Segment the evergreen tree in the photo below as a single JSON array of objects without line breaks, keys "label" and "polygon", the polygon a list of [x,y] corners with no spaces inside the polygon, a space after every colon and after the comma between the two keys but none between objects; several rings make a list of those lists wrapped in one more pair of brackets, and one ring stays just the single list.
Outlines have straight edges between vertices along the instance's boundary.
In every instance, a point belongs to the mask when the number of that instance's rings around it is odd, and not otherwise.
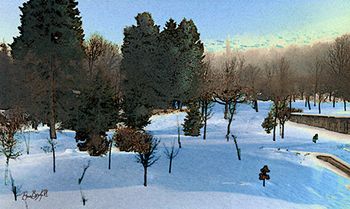
[{"label": "evergreen tree", "polygon": [[189,104],[189,111],[188,111],[184,121],[183,127],[184,134],[187,136],[200,136],[200,129],[203,127],[201,114],[199,110],[198,102],[193,102]]},{"label": "evergreen tree", "polygon": [[270,134],[273,129],[277,124],[275,122],[274,118],[274,114],[272,110],[268,113],[268,116],[266,117],[261,125],[264,129],[266,132],[266,133]]},{"label": "evergreen tree", "polygon": [[200,35],[195,24],[193,20],[189,20],[183,19],[179,25],[177,29],[178,33],[178,39],[177,43],[180,49],[180,55],[177,67],[180,69],[179,82],[179,86],[178,86],[180,98],[181,102],[192,100],[196,98],[198,94],[200,74],[203,67],[204,52],[204,48],[203,44],[200,39]]},{"label": "evergreen tree", "polygon": [[180,78],[181,72],[179,66],[179,60],[181,55],[180,53],[179,40],[178,36],[179,32],[177,29],[177,23],[173,19],[169,19],[166,23],[164,29],[160,34],[160,44],[158,53],[159,61],[158,59],[159,64],[158,71],[159,76],[162,80],[160,88],[162,97],[161,99],[168,105],[171,104],[174,108],[175,102],[180,100],[180,93],[179,89],[180,85]]},{"label": "evergreen tree", "polygon": [[79,143],[78,145],[81,150],[87,151],[94,156],[103,154],[107,151],[108,145],[106,133],[109,129],[115,127],[118,121],[118,107],[115,98],[115,93],[110,81],[108,79],[106,75],[100,68],[95,75],[93,80],[89,80],[89,85],[87,85],[78,97],[80,105],[73,118],[70,122],[70,128],[77,131],[76,139]]},{"label": "evergreen tree", "polygon": [[69,119],[70,112],[72,112],[76,106],[73,92],[80,87],[76,84],[83,83],[78,80],[82,78],[81,73],[81,62],[83,54],[82,45],[83,33],[79,11],[76,7],[78,3],[74,0],[29,0],[20,8],[22,13],[21,18],[20,35],[15,38],[11,46],[14,58],[21,63],[26,75],[27,80],[24,85],[31,91],[26,100],[26,110],[38,120],[50,126],[50,138],[55,140],[56,136],[55,124],[58,122],[63,122]]},{"label": "evergreen tree", "polygon": [[123,102],[124,120],[127,126],[134,128],[141,129],[148,124],[152,109],[156,108],[160,93],[156,86],[155,80],[157,65],[157,58],[156,53],[159,42],[159,26],[155,25],[154,21],[149,13],[144,12],[137,15],[135,19],[136,19],[137,24],[124,29],[124,39],[122,47],[123,59],[121,63],[121,72],[125,79],[122,83],[123,95],[124,95]]}]

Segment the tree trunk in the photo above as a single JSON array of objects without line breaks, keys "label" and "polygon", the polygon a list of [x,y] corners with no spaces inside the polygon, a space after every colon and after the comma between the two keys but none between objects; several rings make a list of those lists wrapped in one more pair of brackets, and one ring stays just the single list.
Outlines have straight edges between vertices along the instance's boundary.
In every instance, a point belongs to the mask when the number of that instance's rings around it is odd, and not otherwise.
[{"label": "tree trunk", "polygon": [[282,129],[281,134],[281,138],[284,139],[285,125],[285,123],[282,123]]},{"label": "tree trunk", "polygon": [[265,187],[265,179],[263,179],[263,187]]},{"label": "tree trunk", "polygon": [[7,183],[8,176],[9,170],[9,158],[6,158],[5,172],[4,175],[4,184],[6,187]]},{"label": "tree trunk", "polygon": [[49,123],[50,129],[50,139],[57,139],[56,131],[55,126],[55,122],[53,121],[56,121],[52,118],[50,121],[50,125]]},{"label": "tree trunk", "polygon": [[336,97],[334,95],[333,97],[333,108],[335,108],[336,101]]},{"label": "tree trunk", "polygon": [[28,132],[28,134],[25,138],[26,152],[28,156],[30,152],[30,132]]},{"label": "tree trunk", "polygon": [[307,97],[305,97],[305,107],[307,107]]},{"label": "tree trunk", "polygon": [[205,111],[205,105],[206,101],[200,101],[201,113],[202,119],[204,117]]},{"label": "tree trunk", "polygon": [[321,100],[319,100],[318,103],[318,109],[320,115],[321,113]]},{"label": "tree trunk", "polygon": [[314,97],[314,102],[313,106],[316,107],[316,102],[317,94],[315,92]]},{"label": "tree trunk", "polygon": [[237,141],[235,137],[233,137],[236,149],[238,158],[238,160],[241,160],[241,154],[240,156],[241,152],[240,154],[240,149],[239,149]]},{"label": "tree trunk", "polygon": [[227,132],[226,137],[228,143],[229,140],[230,130],[231,122],[232,124],[233,114],[231,114],[228,122],[227,128]]},{"label": "tree trunk", "polygon": [[347,111],[346,102],[345,98],[343,102],[344,102],[344,111]]},{"label": "tree trunk", "polygon": [[208,103],[206,100],[204,103],[204,128],[203,133],[204,131],[203,136],[203,140],[206,140],[207,124],[208,116]]},{"label": "tree trunk", "polygon": [[50,92],[50,119],[49,123],[50,129],[50,139],[57,139],[55,126],[56,122],[55,118],[56,114],[56,97],[55,92],[56,88],[55,79],[54,69],[53,65],[52,56],[50,58],[51,78],[50,83],[51,87]]},{"label": "tree trunk", "polygon": [[144,166],[144,186],[147,187],[147,166]]},{"label": "tree trunk", "polygon": [[256,98],[254,101],[254,108],[256,112],[259,112],[258,104],[258,100]]},{"label": "tree trunk", "polygon": [[225,104],[224,117],[224,119],[228,119],[229,104],[229,103],[226,99]]},{"label": "tree trunk", "polygon": [[113,144],[111,139],[109,147],[109,161],[108,168],[110,171],[111,167],[111,158],[112,144]]},{"label": "tree trunk", "polygon": [[13,188],[13,192],[15,201],[17,201],[17,188],[15,185]]},{"label": "tree trunk", "polygon": [[172,163],[173,157],[172,153],[170,157],[169,168],[169,173],[170,175],[172,168]]},{"label": "tree trunk", "polygon": [[279,124],[279,132],[280,138],[282,135],[282,126],[280,122]]},{"label": "tree trunk", "polygon": [[178,115],[177,118],[177,124],[178,138],[178,145],[180,149],[182,147],[181,142],[180,132],[180,130],[181,132],[180,127],[178,119]]},{"label": "tree trunk", "polygon": [[289,109],[291,112],[292,108],[292,96],[290,96],[289,101]]},{"label": "tree trunk", "polygon": [[332,92],[330,92],[329,95],[329,102],[333,101],[332,100]]},{"label": "tree trunk", "polygon": [[310,96],[308,96],[307,101],[308,107],[310,111],[311,109],[310,100]]},{"label": "tree trunk", "polygon": [[229,140],[230,132],[230,128],[233,118],[233,116],[235,111],[236,105],[236,101],[237,103],[236,98],[234,102],[233,106],[234,104],[232,111],[230,106],[229,108],[230,110],[230,115],[227,128],[227,132],[226,137],[228,143]]},{"label": "tree trunk", "polygon": [[275,105],[274,120],[274,124],[275,124],[273,128],[273,141],[276,141],[276,126],[277,122],[278,108],[277,107],[278,105],[275,101]]},{"label": "tree trunk", "polygon": [[53,171],[55,174],[56,170],[55,159],[55,148],[53,144],[52,143],[52,147],[53,161]]}]

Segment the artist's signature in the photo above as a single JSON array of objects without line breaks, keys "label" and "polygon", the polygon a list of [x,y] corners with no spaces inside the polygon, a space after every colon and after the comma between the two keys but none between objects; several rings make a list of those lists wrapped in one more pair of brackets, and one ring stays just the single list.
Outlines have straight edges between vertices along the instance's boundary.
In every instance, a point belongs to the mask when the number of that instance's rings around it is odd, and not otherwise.
[{"label": "artist's signature", "polygon": [[25,201],[29,199],[31,199],[37,201],[42,201],[40,200],[44,197],[48,197],[48,191],[47,189],[43,189],[39,192],[38,192],[35,190],[34,190],[30,193],[29,193],[26,191],[22,193],[22,200]]}]

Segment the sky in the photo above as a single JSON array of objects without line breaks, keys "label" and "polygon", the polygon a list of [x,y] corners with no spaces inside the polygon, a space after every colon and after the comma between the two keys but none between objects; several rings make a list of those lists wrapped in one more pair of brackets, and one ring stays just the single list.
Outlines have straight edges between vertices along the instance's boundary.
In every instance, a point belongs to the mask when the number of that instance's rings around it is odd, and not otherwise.
[{"label": "sky", "polygon": [[[88,37],[93,33],[98,32],[106,38],[121,45],[123,37],[123,28],[136,23],[134,17],[141,12],[147,11],[151,13],[156,23],[162,27],[170,17],[180,22],[182,18],[193,19],[197,26],[208,51],[219,51],[225,48],[225,40],[229,37],[232,47],[238,49],[261,48],[275,47],[279,48],[294,44],[299,45],[311,44],[318,41],[327,41],[350,31],[350,0],[78,0],[86,37]],[[19,7],[27,0],[0,0],[0,38],[10,43],[13,37],[18,35],[18,30],[20,14]]]}]

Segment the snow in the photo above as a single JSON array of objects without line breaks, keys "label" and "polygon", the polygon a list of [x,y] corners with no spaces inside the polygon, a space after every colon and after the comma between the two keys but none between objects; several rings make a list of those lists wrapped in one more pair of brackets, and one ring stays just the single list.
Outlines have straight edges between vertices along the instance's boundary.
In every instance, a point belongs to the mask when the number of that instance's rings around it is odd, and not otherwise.
[{"label": "snow", "polygon": [[[112,169],[108,171],[108,157],[91,157],[85,153],[77,151],[73,131],[62,131],[58,133],[57,158],[57,173],[52,173],[52,153],[44,153],[41,147],[46,145],[49,132],[47,127],[42,127],[36,132],[30,132],[31,144],[30,155],[23,154],[19,159],[10,162],[10,168],[17,185],[22,185],[22,191],[48,189],[48,196],[39,201],[27,200],[29,209],[77,209],[81,208],[96,209],[155,209],[159,208],[174,209],[256,209],[281,208],[285,209],[324,208],[350,208],[349,188],[350,180],[319,163],[311,153],[326,153],[337,157],[350,164],[350,136],[304,125],[287,122],[285,139],[277,138],[276,142],[272,142],[272,136],[265,133],[260,126],[271,105],[271,102],[259,102],[260,113],[256,113],[249,105],[240,105],[232,123],[232,133],[236,136],[242,155],[242,160],[238,161],[233,141],[227,142],[225,138],[227,121],[223,119],[223,106],[215,105],[213,117],[208,121],[208,133],[206,142],[200,137],[181,137],[183,148],[173,162],[173,174],[168,174],[168,161],[163,152],[163,145],[170,146],[173,140],[177,140],[177,116],[182,123],[185,113],[180,113],[154,116],[147,129],[161,140],[158,153],[161,157],[159,161],[149,168],[148,187],[143,187],[143,170],[141,165],[135,162],[135,154],[122,152],[115,149],[112,154]],[[24,209],[26,204],[21,199],[14,201],[9,186],[2,185],[0,189],[0,209]],[[81,186],[88,200],[86,206],[82,206],[78,182],[84,167],[89,161],[91,162]],[[325,114],[346,115],[340,102],[334,110],[329,103],[321,105]],[[267,181],[264,188],[258,178],[259,170],[265,165],[269,165],[271,179]],[[0,156],[0,180],[3,180],[5,162],[4,158]],[[305,109],[302,101],[296,101],[293,106]],[[311,141],[315,133],[319,133],[319,139],[316,144]],[[312,110],[303,112],[317,113],[317,106]],[[24,141],[20,146],[25,147]]]}]

